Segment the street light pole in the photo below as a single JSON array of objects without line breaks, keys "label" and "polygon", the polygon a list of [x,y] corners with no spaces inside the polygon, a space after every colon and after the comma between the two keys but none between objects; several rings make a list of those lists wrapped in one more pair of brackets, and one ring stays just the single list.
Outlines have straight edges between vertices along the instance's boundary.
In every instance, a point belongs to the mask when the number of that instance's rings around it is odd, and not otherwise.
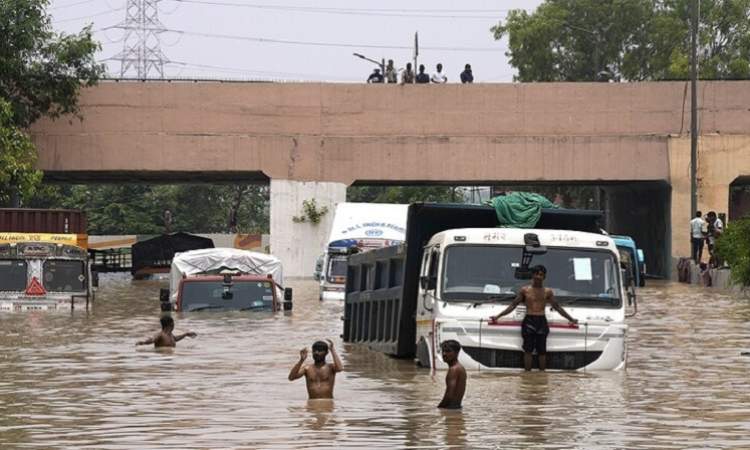
[{"label": "street light pole", "polygon": [[697,211],[697,166],[698,128],[697,124],[698,120],[697,115],[697,40],[699,16],[699,0],[691,0],[691,66],[690,70],[691,88],[691,158],[690,162],[691,202],[691,217],[694,217]]},{"label": "street light pole", "polygon": [[360,58],[368,61],[373,63],[377,65],[381,68],[381,72],[384,76],[385,74],[385,59],[383,58],[379,61],[369,58],[361,54],[357,53],[353,53],[353,55]]}]

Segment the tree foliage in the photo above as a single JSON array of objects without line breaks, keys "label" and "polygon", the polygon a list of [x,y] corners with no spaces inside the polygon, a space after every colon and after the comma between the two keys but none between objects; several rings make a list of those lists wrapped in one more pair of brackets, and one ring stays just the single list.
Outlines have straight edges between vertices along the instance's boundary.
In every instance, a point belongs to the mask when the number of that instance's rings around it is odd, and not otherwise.
[{"label": "tree foliage", "polygon": [[0,4],[0,34],[4,42],[0,49],[0,96],[12,104],[15,125],[26,128],[42,116],[57,117],[66,114],[78,112],[78,97],[81,87],[94,85],[104,72],[104,66],[96,63],[94,56],[100,45],[92,39],[91,27],[84,28],[79,34],[69,35],[55,32],[52,28],[50,18],[46,11],[50,0],[3,0]]},{"label": "tree foliage", "polygon": [[[690,24],[690,6],[693,0],[547,0],[532,13],[521,10],[510,10],[506,20],[491,28],[496,40],[508,35],[510,64],[518,70],[517,81],[529,82],[536,81],[658,80],[687,79],[689,74]],[[700,0],[699,53],[699,77],[706,79],[750,79],[750,0]]]},{"label": "tree foliage", "polygon": [[0,97],[0,205],[12,203],[12,195],[31,195],[35,187],[41,180],[41,173],[34,169],[36,158],[36,153],[29,136],[19,128],[13,124],[11,105]]},{"label": "tree foliage", "polygon": [[[81,209],[87,213],[89,233],[101,235],[114,234],[153,234],[182,231],[194,233],[267,232],[269,227],[268,210],[268,188],[264,186],[246,185],[159,185],[128,184],[124,185],[81,185],[54,187],[47,186],[32,199],[29,206],[43,208],[66,208]],[[169,211],[171,222],[166,224],[165,211]]]},{"label": "tree foliage", "polygon": [[416,202],[438,202],[442,203],[451,202],[463,202],[462,192],[460,188],[456,188],[448,186],[354,186],[347,189],[347,201],[353,202],[406,204]]},{"label": "tree foliage", "polygon": [[727,224],[725,230],[717,240],[716,245],[716,250],[719,256],[728,263],[731,269],[733,281],[744,286],[750,286],[750,218],[738,219]]},{"label": "tree foliage", "polygon": [[34,122],[44,116],[55,118],[65,114],[78,114],[78,97],[81,87],[95,85],[105,68],[95,62],[94,55],[99,46],[92,38],[90,28],[86,28],[78,34],[70,35],[54,32],[46,10],[49,0],[1,0],[0,5],[0,106],[2,143],[0,149],[0,206],[15,203],[14,199],[31,195],[41,180],[41,174],[34,169],[36,154],[35,148],[24,131]]}]

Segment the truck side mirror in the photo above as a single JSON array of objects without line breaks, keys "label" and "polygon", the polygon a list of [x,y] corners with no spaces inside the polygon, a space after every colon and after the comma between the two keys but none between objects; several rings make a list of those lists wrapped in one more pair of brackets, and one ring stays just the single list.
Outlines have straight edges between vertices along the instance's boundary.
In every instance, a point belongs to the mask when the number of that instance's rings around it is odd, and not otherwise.
[{"label": "truck side mirror", "polygon": [[293,289],[288,287],[284,289],[283,294],[284,300],[283,305],[283,310],[288,311],[292,310],[293,305],[292,301],[293,295]]},{"label": "truck side mirror", "polygon": [[437,280],[436,277],[426,276],[426,275],[420,277],[420,285],[423,290],[432,290],[436,288],[436,284]]},{"label": "truck side mirror", "polygon": [[172,306],[170,300],[170,292],[168,288],[161,288],[159,294],[160,303],[161,311],[172,311]]}]

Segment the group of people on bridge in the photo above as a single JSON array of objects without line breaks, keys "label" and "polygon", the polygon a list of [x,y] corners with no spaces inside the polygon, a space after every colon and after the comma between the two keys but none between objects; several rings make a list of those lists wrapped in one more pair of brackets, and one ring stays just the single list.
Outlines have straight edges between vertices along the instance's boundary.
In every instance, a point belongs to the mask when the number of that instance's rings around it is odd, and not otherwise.
[{"label": "group of people on bridge", "polygon": [[[418,73],[415,74],[411,63],[407,63],[405,69],[395,69],[393,60],[389,60],[384,69],[384,73],[381,73],[381,68],[375,68],[367,79],[367,83],[387,83],[394,84],[398,83],[398,72],[401,71],[401,84],[427,84],[432,83],[439,84],[443,84],[447,83],[448,79],[444,72],[442,63],[437,63],[435,72],[431,75],[425,73],[426,68],[423,64],[419,64]],[[474,79],[472,69],[470,64],[466,64],[459,77],[462,84],[468,84],[473,83]]]}]

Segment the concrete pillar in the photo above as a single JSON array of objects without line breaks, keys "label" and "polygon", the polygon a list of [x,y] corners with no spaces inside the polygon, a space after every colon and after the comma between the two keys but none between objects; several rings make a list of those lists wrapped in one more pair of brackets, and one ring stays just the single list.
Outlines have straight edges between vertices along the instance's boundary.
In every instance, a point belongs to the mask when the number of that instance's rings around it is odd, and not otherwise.
[{"label": "concrete pillar", "polygon": [[[346,200],[346,185],[342,183],[322,182],[304,182],[272,179],[270,183],[270,252],[282,260],[285,277],[312,277],[316,258],[323,253],[332,224],[336,204]],[[327,208],[328,212],[322,216],[318,224],[307,222],[296,223],[292,217],[304,216],[303,201],[315,199],[318,211]]]}]

